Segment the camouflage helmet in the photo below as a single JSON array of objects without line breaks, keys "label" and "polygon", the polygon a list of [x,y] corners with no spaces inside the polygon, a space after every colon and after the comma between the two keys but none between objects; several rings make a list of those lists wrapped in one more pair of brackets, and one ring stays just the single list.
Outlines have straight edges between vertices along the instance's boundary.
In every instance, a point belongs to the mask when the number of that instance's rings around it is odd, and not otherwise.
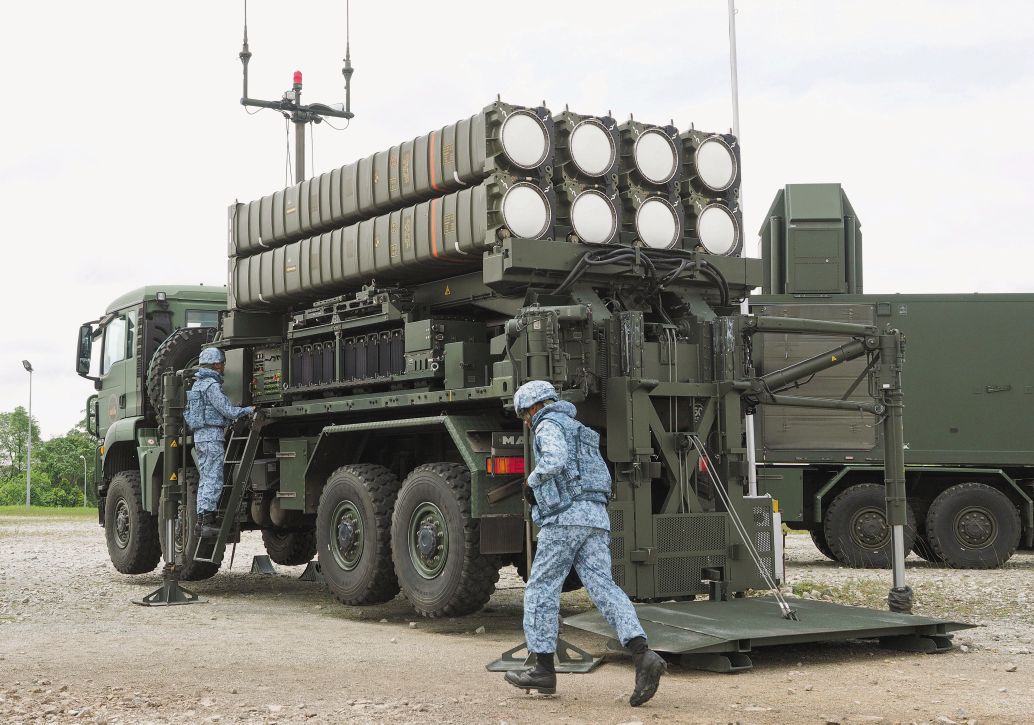
[{"label": "camouflage helmet", "polygon": [[532,380],[519,387],[515,393],[513,399],[514,409],[518,416],[537,403],[549,400],[558,400],[559,397],[553,385],[545,381],[539,380]]},{"label": "camouflage helmet", "polygon": [[199,364],[204,365],[208,365],[224,363],[224,355],[220,349],[213,347],[207,347],[201,351],[199,359]]}]

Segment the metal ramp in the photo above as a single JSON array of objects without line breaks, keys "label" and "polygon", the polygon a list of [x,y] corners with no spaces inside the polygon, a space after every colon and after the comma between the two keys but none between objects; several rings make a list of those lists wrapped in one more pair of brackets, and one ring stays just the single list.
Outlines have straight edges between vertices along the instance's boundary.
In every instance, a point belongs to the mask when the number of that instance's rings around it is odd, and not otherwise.
[{"label": "metal ramp", "polygon": [[[652,649],[681,656],[683,666],[719,672],[733,672],[749,669],[753,666],[747,654],[754,648],[790,644],[858,639],[879,639],[881,646],[908,651],[934,653],[951,649],[951,632],[970,628],[974,625],[935,619],[927,617],[795,598],[787,599],[800,616],[798,621],[784,618],[775,597],[733,599],[722,601],[677,602],[636,605],[636,610]],[[596,609],[563,620],[566,625],[612,638],[615,632]]]},{"label": "metal ramp", "polygon": [[262,419],[256,416],[251,422],[247,435],[239,435],[231,428],[231,435],[227,441],[224,459],[224,484],[217,511],[220,521],[219,535],[213,538],[198,538],[192,561],[199,561],[221,564],[227,543],[238,527],[240,510],[246,487],[250,480],[251,471],[261,440]]}]

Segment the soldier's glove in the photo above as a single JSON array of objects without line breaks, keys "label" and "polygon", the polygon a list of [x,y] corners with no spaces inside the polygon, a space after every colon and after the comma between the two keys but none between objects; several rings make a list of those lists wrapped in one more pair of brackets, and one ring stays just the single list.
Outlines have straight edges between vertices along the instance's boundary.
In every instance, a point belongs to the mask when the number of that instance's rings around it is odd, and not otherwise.
[{"label": "soldier's glove", "polygon": [[526,480],[525,480],[522,487],[524,497],[530,507],[536,505],[536,500],[534,491],[530,485],[529,486]]}]

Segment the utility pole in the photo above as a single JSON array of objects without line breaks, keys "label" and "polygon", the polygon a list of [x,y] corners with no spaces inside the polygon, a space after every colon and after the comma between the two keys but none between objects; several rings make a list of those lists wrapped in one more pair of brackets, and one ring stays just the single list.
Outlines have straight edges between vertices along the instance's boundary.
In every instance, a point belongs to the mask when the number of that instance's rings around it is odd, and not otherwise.
[{"label": "utility pole", "polygon": [[349,3],[346,2],[346,51],[342,73],[344,77],[345,103],[329,105],[318,103],[306,105],[301,104],[302,82],[302,72],[295,70],[291,89],[285,92],[280,101],[268,101],[250,98],[248,94],[248,67],[252,54],[249,47],[247,28],[247,4],[245,0],[245,10],[243,43],[239,57],[243,66],[243,94],[239,102],[246,107],[266,108],[280,111],[284,117],[293,123],[295,136],[295,183],[299,183],[306,178],[305,165],[305,126],[310,123],[320,124],[326,116],[349,120],[355,116],[350,109],[350,81],[354,72],[350,58],[349,18],[350,12]]},{"label": "utility pole", "polygon": [[[728,15],[731,89],[733,122],[732,131],[739,144],[740,138],[738,87],[737,56],[735,19],[736,13],[735,0],[728,0]],[[754,415],[747,415],[745,419],[745,446],[747,450],[748,476],[748,492],[752,497],[757,495],[756,453],[755,442]],[[741,314],[749,314],[749,303],[745,298],[741,304]],[[741,257],[747,257],[747,246],[745,242],[741,248]],[[741,180],[740,205],[742,210],[743,204]]]},{"label": "utility pole", "polygon": [[28,421],[27,459],[26,474],[26,509],[31,508],[31,459],[32,437],[32,378],[33,368],[31,364],[28,360],[23,360],[22,365],[29,374],[29,398]]}]

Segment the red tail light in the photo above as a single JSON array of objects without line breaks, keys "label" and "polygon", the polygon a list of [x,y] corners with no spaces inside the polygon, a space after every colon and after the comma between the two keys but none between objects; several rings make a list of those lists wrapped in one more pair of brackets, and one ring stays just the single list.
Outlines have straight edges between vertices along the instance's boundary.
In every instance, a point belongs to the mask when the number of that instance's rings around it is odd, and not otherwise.
[{"label": "red tail light", "polygon": [[486,464],[487,473],[491,475],[500,475],[523,474],[525,471],[525,463],[523,457],[487,457]]}]

